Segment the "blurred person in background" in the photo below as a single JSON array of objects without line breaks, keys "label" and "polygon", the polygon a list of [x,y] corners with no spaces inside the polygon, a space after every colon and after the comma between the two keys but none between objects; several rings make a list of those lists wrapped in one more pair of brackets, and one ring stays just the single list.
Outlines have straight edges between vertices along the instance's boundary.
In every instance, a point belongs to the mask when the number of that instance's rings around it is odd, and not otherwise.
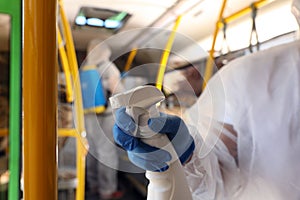
[{"label": "blurred person in background", "polygon": [[[111,55],[111,50],[109,46],[102,41],[97,39],[95,39],[89,42],[87,50],[87,58],[80,70],[82,72],[91,68],[94,68],[100,78],[94,83],[88,83],[95,80],[90,78],[88,74],[85,78],[81,78],[83,94],[91,92],[95,95],[100,95],[94,91],[85,91],[88,90],[95,89],[95,87],[83,87],[90,84],[100,84],[103,91],[101,98],[105,98],[101,100],[105,103],[105,109],[99,112],[91,110],[85,113],[85,124],[89,146],[89,151],[87,157],[87,163],[86,179],[87,183],[86,194],[87,199],[92,196],[99,196],[100,199],[117,199],[123,197],[123,192],[118,190],[118,180],[117,176],[118,162],[118,155],[112,136],[112,128],[114,124],[114,119],[112,115],[110,105],[106,102],[111,95],[124,91],[121,83],[119,85],[120,73],[118,69],[109,59]],[[83,95],[84,104],[92,99],[88,99]]]}]

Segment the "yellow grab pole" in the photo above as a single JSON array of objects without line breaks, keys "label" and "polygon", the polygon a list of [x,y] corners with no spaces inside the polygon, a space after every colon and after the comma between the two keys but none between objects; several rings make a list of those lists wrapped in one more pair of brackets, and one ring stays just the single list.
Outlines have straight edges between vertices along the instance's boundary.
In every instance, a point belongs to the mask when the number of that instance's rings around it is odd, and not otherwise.
[{"label": "yellow grab pole", "polygon": [[63,27],[63,33],[66,38],[66,45],[67,53],[71,74],[74,82],[75,98],[74,102],[76,113],[75,118],[75,122],[76,128],[81,137],[80,136],[81,140],[77,139],[76,142],[77,151],[76,152],[76,171],[78,182],[76,194],[76,200],[80,200],[84,199],[85,185],[85,166],[86,154],[88,147],[88,143],[85,137],[86,135],[84,121],[84,115],[82,99],[81,88],[79,78],[78,66],[71,30],[65,13],[63,8],[63,4],[62,0],[59,0],[59,6],[60,16],[62,21]]},{"label": "yellow grab pole", "polygon": [[165,48],[163,54],[161,58],[160,65],[156,81],[156,87],[161,90],[162,88],[163,80],[165,71],[169,56],[173,43],[175,38],[176,32],[177,29],[181,20],[182,16],[181,15],[177,17],[175,24],[171,33],[169,37]]},{"label": "yellow grab pole", "polygon": [[205,73],[203,78],[203,82],[202,89],[203,91],[206,86],[207,81],[209,80],[212,75],[214,62],[214,50],[216,41],[220,26],[220,23],[222,23],[223,15],[224,11],[226,6],[227,0],[223,0],[223,2],[219,15],[218,20],[216,24],[215,33],[214,31],[212,46],[207,59]]},{"label": "yellow grab pole", "polygon": [[126,63],[124,69],[125,72],[129,71],[130,68],[134,58],[135,57],[137,52],[137,48],[133,48],[130,53]]},{"label": "yellow grab pole", "polygon": [[[227,23],[229,23],[238,18],[242,16],[252,12],[252,8],[253,7],[249,6],[247,7],[246,7],[235,13],[225,18],[224,17],[224,22]],[[254,7],[259,8],[265,5],[271,1],[269,0],[261,0],[259,1],[258,1],[254,3],[253,2]]]},{"label": "yellow grab pole", "polygon": [[65,75],[66,93],[68,103],[73,101],[73,95],[72,84],[69,64],[66,53],[63,43],[62,37],[59,29],[57,28],[58,47],[59,51],[60,58],[62,65],[62,67]]},{"label": "yellow grab pole", "polygon": [[23,77],[24,119],[24,147],[23,151],[24,161],[24,200],[57,200],[57,156],[56,152],[57,130],[57,68],[56,21],[56,16],[57,0],[51,0],[43,1],[37,0],[24,0],[24,22]]}]

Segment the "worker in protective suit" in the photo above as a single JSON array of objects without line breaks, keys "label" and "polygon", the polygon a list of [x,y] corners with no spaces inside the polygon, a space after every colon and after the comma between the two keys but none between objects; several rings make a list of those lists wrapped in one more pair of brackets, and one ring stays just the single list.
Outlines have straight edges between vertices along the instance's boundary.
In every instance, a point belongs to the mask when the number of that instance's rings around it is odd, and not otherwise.
[{"label": "worker in protective suit", "polygon": [[[85,125],[89,146],[89,150],[87,158],[87,169],[86,174],[87,180],[87,187],[86,194],[87,198],[100,195],[100,199],[116,199],[122,196],[122,192],[118,191],[117,168],[118,170],[118,157],[116,147],[115,147],[112,135],[112,128],[114,124],[114,120],[111,113],[111,109],[107,101],[110,95],[123,91],[123,86],[119,83],[120,73],[116,66],[109,60],[111,53],[109,46],[100,40],[94,39],[88,44],[86,61],[80,69],[81,75],[81,81],[84,105],[92,99],[102,98],[99,100],[106,105],[101,106],[102,109],[95,109],[94,112],[91,108],[85,110]],[[96,77],[100,77],[97,80],[92,78],[93,76],[89,74],[83,75],[87,71],[94,67],[98,73]],[[90,83],[90,80],[97,81],[98,87],[91,87],[88,85],[92,85],[95,83]],[[85,96],[85,94],[92,94],[96,96],[95,98],[89,98],[89,96]],[[98,88],[104,89],[102,93],[96,92]]]},{"label": "worker in protective suit", "polygon": [[[300,147],[300,40],[291,43],[278,46],[240,58],[234,60],[215,74],[209,82],[198,100],[187,112],[191,117],[187,123],[189,128],[183,128],[185,123],[180,118],[163,114],[159,117],[150,119],[148,123],[151,129],[157,132],[165,133],[170,139],[180,159],[184,167],[188,183],[194,199],[265,200],[296,200],[300,199],[300,161],[299,157]],[[135,127],[132,120],[122,108],[116,111],[116,123],[114,127],[114,135],[115,141],[127,150],[129,157],[134,164],[146,170],[157,171],[165,171],[168,167],[167,162],[170,158],[167,151],[161,150],[165,155],[157,158],[138,153],[155,149],[144,143],[138,138],[132,137],[131,134]],[[292,11],[300,23],[300,0],[293,0]],[[195,143],[195,150],[191,148]]]}]

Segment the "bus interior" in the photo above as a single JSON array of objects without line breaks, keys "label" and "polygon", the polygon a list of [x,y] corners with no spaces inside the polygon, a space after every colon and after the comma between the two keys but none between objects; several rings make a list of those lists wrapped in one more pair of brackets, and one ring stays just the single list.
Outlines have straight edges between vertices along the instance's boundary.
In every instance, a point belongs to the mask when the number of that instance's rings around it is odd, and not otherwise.
[{"label": "bus interior", "polygon": [[[88,55],[87,50],[89,42],[95,39],[102,41],[111,48],[110,61],[114,63],[119,70],[126,89],[147,84],[155,84],[160,81],[165,98],[163,109],[167,112],[181,116],[183,110],[191,106],[196,102],[207,82],[216,72],[232,60],[285,43],[298,40],[298,25],[290,10],[292,0],[151,0],[114,0],[51,0],[46,2],[35,0],[1,0],[0,5],[0,158],[0,199],[27,199],[48,199],[75,200],[94,199],[85,197],[86,177],[86,157],[90,156],[85,127],[82,100],[78,78],[79,69],[87,62]],[[125,151],[118,147],[119,165],[118,170],[119,186],[126,191],[123,199],[146,199],[148,181],[141,170],[136,168],[129,160]],[[55,115],[57,120],[53,122],[47,120]],[[42,69],[51,62],[52,68]],[[55,54],[51,53],[51,48],[55,48]],[[35,126],[34,121],[41,124]],[[28,70],[33,65],[37,66]]]}]

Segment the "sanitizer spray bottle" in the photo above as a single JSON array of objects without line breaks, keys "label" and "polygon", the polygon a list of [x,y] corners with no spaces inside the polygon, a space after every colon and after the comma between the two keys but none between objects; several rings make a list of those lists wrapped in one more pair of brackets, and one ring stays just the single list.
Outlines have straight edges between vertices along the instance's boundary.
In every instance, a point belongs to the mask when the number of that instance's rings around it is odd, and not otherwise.
[{"label": "sanitizer spray bottle", "polygon": [[148,189],[147,200],[192,200],[192,196],[188,186],[185,174],[179,159],[171,143],[166,135],[153,132],[148,126],[148,122],[149,118],[158,117],[159,113],[157,106],[159,102],[163,101],[165,97],[161,91],[153,86],[148,85],[144,86],[140,86],[123,93],[118,94],[110,98],[110,102],[113,109],[116,109],[122,107],[126,107],[126,111],[133,119],[137,125],[137,128],[134,135],[136,137],[140,137],[142,141],[152,146],[164,149],[170,153],[173,159],[169,163],[169,169],[163,172],[158,172],[146,171],[146,176],[149,181]]}]

